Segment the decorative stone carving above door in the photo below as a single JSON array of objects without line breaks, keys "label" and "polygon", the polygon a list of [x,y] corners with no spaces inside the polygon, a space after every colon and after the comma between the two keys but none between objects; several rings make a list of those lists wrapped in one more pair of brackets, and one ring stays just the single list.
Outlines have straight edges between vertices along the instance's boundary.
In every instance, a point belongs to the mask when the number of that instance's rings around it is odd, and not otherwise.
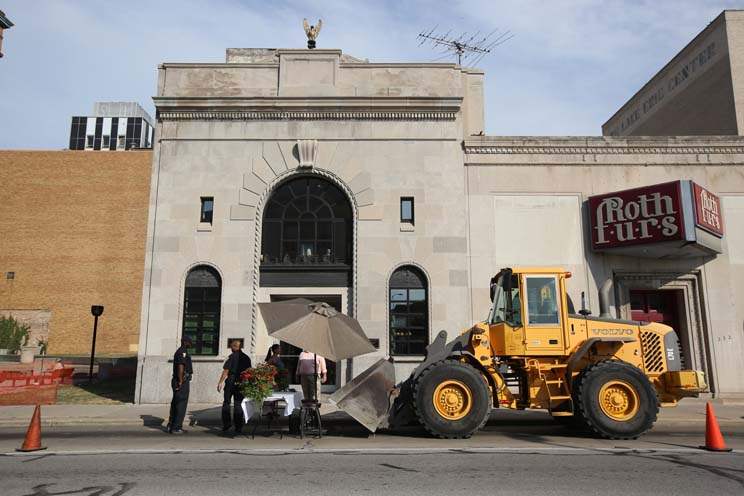
[{"label": "decorative stone carving above door", "polygon": [[279,182],[283,177],[287,177],[296,171],[306,171],[334,177],[336,181],[345,184],[358,210],[358,220],[381,220],[382,209],[375,203],[375,193],[372,187],[369,172],[348,166],[357,158],[352,144],[331,142],[322,142],[308,139],[292,141],[269,141],[262,143],[261,157],[251,157],[247,160],[251,171],[243,174],[243,182],[239,191],[238,202],[230,207],[230,221],[255,221],[259,206],[267,191]]},{"label": "decorative stone carving above door", "polygon": [[303,139],[305,140],[297,140],[297,146],[299,158],[299,167],[306,168],[312,168],[315,164],[318,152],[318,140]]}]

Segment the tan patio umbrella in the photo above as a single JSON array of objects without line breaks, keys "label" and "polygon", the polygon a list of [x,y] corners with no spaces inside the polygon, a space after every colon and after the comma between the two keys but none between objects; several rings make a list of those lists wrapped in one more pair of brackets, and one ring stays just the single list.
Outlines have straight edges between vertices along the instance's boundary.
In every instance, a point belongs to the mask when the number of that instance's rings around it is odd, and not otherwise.
[{"label": "tan patio umbrella", "polygon": [[337,361],[368,353],[375,350],[356,319],[339,312],[324,302],[307,302],[308,300],[298,299],[284,302],[270,303],[258,303],[269,334],[288,343],[332,360]]},{"label": "tan patio umbrella", "polygon": [[[356,319],[339,312],[325,302],[309,302],[303,298],[284,302],[268,303],[258,303],[269,334],[274,337],[313,353],[337,361],[368,353],[375,350]],[[317,360],[314,359],[315,374],[317,375]]]}]

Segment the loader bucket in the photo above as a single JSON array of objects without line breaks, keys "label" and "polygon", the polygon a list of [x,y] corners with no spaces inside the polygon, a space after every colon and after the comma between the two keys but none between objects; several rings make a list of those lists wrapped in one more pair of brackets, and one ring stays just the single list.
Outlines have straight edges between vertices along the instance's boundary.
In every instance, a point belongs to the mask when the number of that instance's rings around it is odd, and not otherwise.
[{"label": "loader bucket", "polygon": [[329,398],[330,403],[349,414],[371,432],[375,432],[381,426],[386,427],[392,403],[397,396],[398,390],[395,385],[395,370],[393,365],[389,360],[381,359],[336,392]]}]

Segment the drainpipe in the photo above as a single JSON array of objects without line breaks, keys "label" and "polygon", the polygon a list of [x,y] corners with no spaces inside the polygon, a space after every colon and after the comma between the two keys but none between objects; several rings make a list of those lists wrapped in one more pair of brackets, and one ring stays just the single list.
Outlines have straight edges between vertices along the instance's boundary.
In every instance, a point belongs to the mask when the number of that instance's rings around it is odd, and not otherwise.
[{"label": "drainpipe", "polygon": [[612,318],[609,310],[610,308],[610,296],[613,286],[612,278],[608,278],[601,286],[599,292],[599,301],[600,311],[599,318]]}]

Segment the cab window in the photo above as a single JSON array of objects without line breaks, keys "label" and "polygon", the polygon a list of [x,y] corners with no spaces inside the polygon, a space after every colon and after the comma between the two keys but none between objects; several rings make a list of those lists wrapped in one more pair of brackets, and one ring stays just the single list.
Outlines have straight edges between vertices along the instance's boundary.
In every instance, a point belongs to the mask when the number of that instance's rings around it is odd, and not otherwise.
[{"label": "cab window", "polygon": [[559,309],[557,289],[557,278],[554,276],[525,276],[528,313],[528,323],[531,325],[559,325]]},{"label": "cab window", "polygon": [[489,320],[489,324],[496,324],[504,322],[514,327],[518,327],[522,324],[520,297],[518,279],[517,275],[512,275],[510,281],[510,287],[505,284],[501,280],[497,282],[494,295],[494,301]]}]

